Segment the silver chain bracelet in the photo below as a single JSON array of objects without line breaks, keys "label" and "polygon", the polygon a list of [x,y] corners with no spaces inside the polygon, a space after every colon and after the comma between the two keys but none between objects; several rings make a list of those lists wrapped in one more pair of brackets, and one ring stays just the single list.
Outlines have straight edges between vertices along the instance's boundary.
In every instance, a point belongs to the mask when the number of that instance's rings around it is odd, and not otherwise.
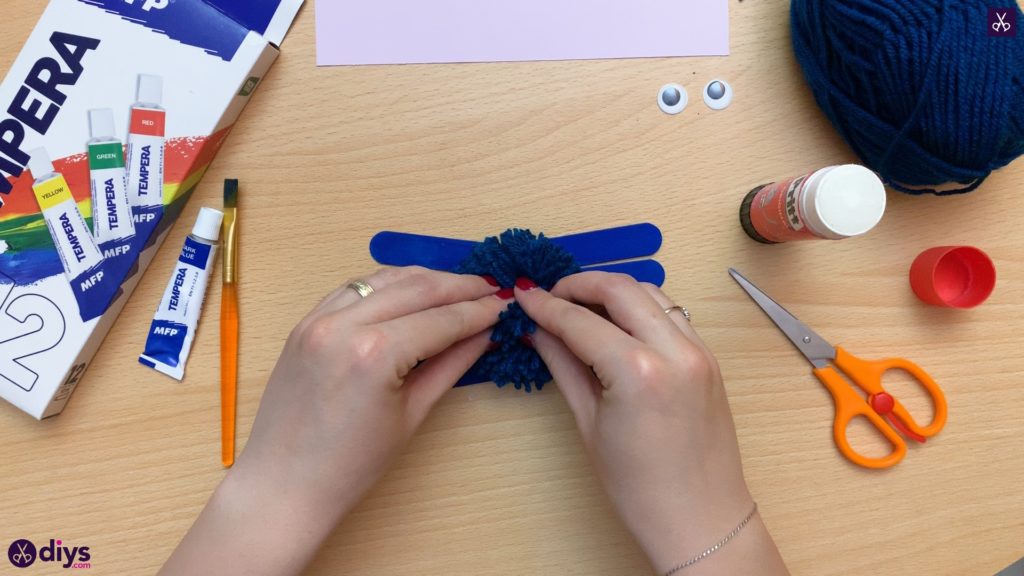
[{"label": "silver chain bracelet", "polygon": [[664,576],[671,576],[682,570],[691,566],[711,555],[723,547],[731,540],[737,536],[749,522],[757,512],[757,503],[755,502],[753,508],[745,518],[728,534],[720,541],[698,555],[683,563],[676,566],[665,573]]}]

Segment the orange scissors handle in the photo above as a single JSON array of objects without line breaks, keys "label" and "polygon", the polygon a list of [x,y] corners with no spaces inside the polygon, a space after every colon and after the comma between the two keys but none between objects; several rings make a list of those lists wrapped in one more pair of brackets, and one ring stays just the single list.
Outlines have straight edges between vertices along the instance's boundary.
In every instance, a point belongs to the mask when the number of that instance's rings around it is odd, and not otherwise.
[{"label": "orange scissors handle", "polygon": [[[861,396],[835,368],[829,366],[813,370],[814,375],[822,382],[832,395],[835,407],[835,416],[833,428],[834,440],[838,449],[847,459],[861,466],[876,469],[887,468],[893,466],[902,460],[906,453],[907,447],[903,440]],[[892,446],[892,451],[885,456],[873,458],[864,456],[853,449],[847,438],[847,429],[851,421],[858,416],[866,417],[872,424]]]},{"label": "orange scissors handle", "polygon": [[[923,443],[925,438],[934,436],[940,432],[947,420],[947,406],[946,399],[941,389],[928,373],[915,363],[902,358],[894,358],[876,361],[865,361],[836,346],[835,365],[868,394],[869,402],[875,410],[883,415],[890,411],[896,419],[890,418],[890,422],[909,436]],[[931,399],[934,410],[932,421],[926,426],[919,425],[901,403],[886,392],[882,386],[884,373],[893,369],[905,370],[920,384]],[[878,402],[878,395],[883,395],[892,401],[891,409],[887,410],[885,406]]]},{"label": "orange scissors handle", "polygon": [[[835,364],[839,371],[832,367],[815,369],[814,374],[826,387],[833,397],[836,410],[834,425],[835,442],[841,453],[856,464],[870,468],[887,468],[899,462],[906,453],[906,443],[889,424],[897,428],[907,436],[920,442],[938,433],[945,424],[947,417],[947,408],[945,396],[932,378],[915,363],[899,358],[876,361],[866,361],[848,353],[840,347],[836,347]],[[906,371],[919,382],[931,398],[934,406],[934,417],[928,426],[919,425],[900,402],[887,393],[882,386],[882,379],[885,372],[894,369],[901,369]],[[888,455],[877,458],[865,457],[854,450],[848,442],[846,431],[852,419],[859,416],[867,418],[892,446],[893,450]],[[840,375],[840,370],[868,395],[867,401]],[[888,425],[883,416],[889,419]]]}]

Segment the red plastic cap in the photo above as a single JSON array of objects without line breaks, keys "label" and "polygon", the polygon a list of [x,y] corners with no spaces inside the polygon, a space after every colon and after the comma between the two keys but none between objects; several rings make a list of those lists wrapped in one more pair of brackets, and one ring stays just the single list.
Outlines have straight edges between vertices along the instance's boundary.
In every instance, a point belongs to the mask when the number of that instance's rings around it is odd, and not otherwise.
[{"label": "red plastic cap", "polygon": [[990,296],[996,284],[996,272],[993,262],[984,252],[977,248],[969,246],[945,246],[932,248],[921,253],[912,264],[910,272],[910,282],[914,292],[923,302],[938,306],[960,308],[970,308],[980,305]]}]

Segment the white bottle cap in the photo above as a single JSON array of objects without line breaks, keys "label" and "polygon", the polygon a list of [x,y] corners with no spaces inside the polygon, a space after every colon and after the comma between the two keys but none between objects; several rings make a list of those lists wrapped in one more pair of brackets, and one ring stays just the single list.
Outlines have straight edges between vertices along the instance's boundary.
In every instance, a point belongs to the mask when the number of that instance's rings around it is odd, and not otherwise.
[{"label": "white bottle cap", "polygon": [[803,211],[809,227],[820,235],[834,239],[841,239],[864,234],[877,225],[883,216],[886,205],[886,193],[883,183],[876,174],[867,168],[859,165],[850,164],[827,168],[812,176],[804,196]]},{"label": "white bottle cap", "polygon": [[138,103],[159,105],[162,103],[163,81],[162,77],[158,76],[143,74],[138,75],[137,100]]},{"label": "white bottle cap", "polygon": [[212,208],[202,207],[192,231],[192,235],[213,242],[217,242],[219,238],[223,216],[223,212]]},{"label": "white bottle cap", "polygon": [[33,178],[37,180],[42,177],[55,171],[50,158],[45,148],[37,148],[29,152],[30,157],[28,167],[32,174]]},{"label": "white bottle cap", "polygon": [[92,138],[113,138],[115,134],[114,118],[112,109],[95,109],[89,111],[90,133]]}]

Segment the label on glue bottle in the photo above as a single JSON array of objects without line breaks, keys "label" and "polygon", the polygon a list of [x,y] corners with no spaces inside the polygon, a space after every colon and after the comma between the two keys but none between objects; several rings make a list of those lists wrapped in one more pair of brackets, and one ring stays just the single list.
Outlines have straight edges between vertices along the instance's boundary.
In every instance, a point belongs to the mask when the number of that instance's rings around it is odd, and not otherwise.
[{"label": "label on glue bottle", "polygon": [[749,209],[749,223],[761,238],[755,238],[764,242],[773,243],[820,238],[817,234],[806,225],[800,204],[798,200],[810,175],[808,174],[762,186],[749,193],[750,202]]}]

